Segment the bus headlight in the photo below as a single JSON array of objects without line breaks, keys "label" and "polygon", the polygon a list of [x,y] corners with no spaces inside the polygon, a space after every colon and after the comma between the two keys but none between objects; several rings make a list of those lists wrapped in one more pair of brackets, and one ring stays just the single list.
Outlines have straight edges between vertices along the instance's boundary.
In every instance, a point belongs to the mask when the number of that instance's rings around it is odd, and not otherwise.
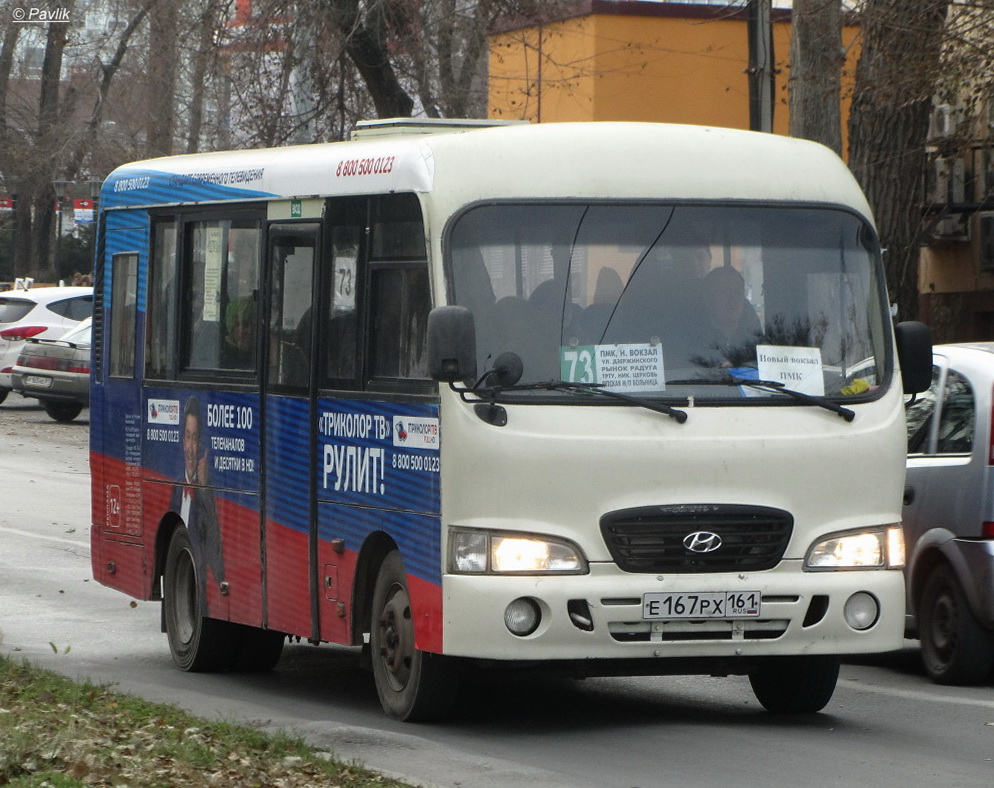
[{"label": "bus headlight", "polygon": [[898,524],[868,531],[853,531],[834,534],[815,544],[810,550],[805,560],[805,569],[812,570],[869,569],[875,568],[888,569],[902,568],[905,564],[905,549],[902,529]]},{"label": "bus headlight", "polygon": [[570,542],[552,537],[532,534],[495,532],[464,529],[453,529],[450,533],[449,560],[449,572],[463,574],[543,574],[547,573],[582,574],[587,572],[587,564],[579,548]]}]

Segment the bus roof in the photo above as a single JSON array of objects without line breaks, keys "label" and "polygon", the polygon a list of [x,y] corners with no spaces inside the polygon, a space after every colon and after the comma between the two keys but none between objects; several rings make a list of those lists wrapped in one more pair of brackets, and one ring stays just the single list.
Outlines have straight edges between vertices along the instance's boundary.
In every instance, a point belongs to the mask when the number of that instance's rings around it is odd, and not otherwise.
[{"label": "bus roof", "polygon": [[869,205],[845,164],[830,150],[816,143],[767,134],[720,128],[648,123],[591,122],[488,126],[442,127],[432,133],[381,134],[345,142],[176,156],[136,162],[119,167],[106,179],[100,198],[105,209],[191,203],[336,196],[413,191],[432,195],[432,201],[455,210],[458,205],[487,199],[598,198],[720,200],[763,200],[845,205],[871,218]]}]

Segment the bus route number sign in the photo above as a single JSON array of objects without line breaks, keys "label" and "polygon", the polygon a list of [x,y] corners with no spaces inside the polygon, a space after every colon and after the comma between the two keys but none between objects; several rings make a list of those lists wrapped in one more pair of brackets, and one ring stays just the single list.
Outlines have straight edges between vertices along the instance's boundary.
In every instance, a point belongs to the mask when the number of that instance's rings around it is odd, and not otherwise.
[{"label": "bus route number sign", "polygon": [[643,595],[643,620],[680,619],[726,619],[759,617],[761,609],[761,591],[736,591],[734,592],[648,592]]}]

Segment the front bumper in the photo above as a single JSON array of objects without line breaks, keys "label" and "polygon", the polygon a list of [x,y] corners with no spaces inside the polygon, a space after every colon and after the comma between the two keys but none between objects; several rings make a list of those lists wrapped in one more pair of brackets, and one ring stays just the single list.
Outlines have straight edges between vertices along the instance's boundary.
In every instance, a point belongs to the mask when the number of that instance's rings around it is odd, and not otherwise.
[{"label": "front bumper", "polygon": [[[623,573],[614,564],[592,564],[588,575],[549,577],[522,577],[446,575],[443,579],[444,653],[463,657],[518,661],[673,659],[707,658],[724,659],[812,654],[833,655],[885,652],[901,648],[903,641],[904,609],[904,580],[900,570],[801,572],[800,561],[787,561],[765,572],[657,576]],[[642,595],[651,591],[762,591],[761,617],[745,619],[646,621],[642,619]],[[504,624],[504,609],[519,596],[536,600],[543,619],[534,633],[523,637],[512,635]],[[870,628],[858,632],[846,623],[842,609],[851,595],[861,591],[872,595],[880,607],[880,616]],[[711,672],[702,661],[701,673]],[[585,610],[590,616],[576,615]]]}]

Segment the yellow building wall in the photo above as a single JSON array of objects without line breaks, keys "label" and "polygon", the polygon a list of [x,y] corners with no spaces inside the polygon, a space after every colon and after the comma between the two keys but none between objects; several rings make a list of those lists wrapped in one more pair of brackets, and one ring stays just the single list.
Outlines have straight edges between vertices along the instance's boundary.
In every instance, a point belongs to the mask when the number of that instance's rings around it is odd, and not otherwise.
[{"label": "yellow building wall", "polygon": [[[683,123],[748,129],[749,125],[748,45],[746,22],[742,18],[724,19],[681,18],[670,16],[592,15],[492,35],[490,41],[489,92],[489,118],[540,122],[620,120]],[[773,31],[777,75],[774,132],[787,135],[789,123],[787,89],[790,24],[775,21]],[[858,54],[855,28],[845,28],[843,36],[848,53],[842,91],[847,95]],[[849,100],[843,99],[843,118],[847,118]]]}]

